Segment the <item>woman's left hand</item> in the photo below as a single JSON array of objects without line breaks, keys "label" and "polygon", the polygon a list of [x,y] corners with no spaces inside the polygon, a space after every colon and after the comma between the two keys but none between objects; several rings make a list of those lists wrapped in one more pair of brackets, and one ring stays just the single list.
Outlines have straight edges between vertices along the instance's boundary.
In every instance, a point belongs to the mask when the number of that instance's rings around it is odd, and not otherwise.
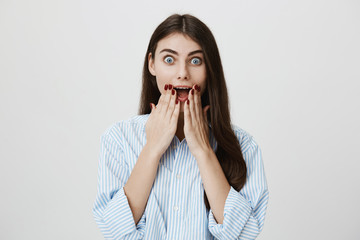
[{"label": "woman's left hand", "polygon": [[184,107],[184,134],[190,150],[192,154],[196,159],[203,154],[212,149],[209,142],[209,129],[207,117],[207,112],[210,107],[209,105],[205,106],[202,110],[200,86],[194,85],[189,93],[187,102],[185,102]]}]

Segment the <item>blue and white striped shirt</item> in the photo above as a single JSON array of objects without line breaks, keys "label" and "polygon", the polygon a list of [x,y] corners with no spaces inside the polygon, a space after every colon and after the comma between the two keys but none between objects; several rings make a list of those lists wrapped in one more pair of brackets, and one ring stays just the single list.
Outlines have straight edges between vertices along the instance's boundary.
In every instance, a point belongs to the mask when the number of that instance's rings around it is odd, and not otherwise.
[{"label": "blue and white striped shirt", "polygon": [[[239,193],[232,186],[225,202],[224,213],[224,219],[222,224],[217,223],[211,210],[207,211],[204,202],[204,190],[196,160],[190,152],[185,138],[181,141],[175,136],[160,160],[156,175],[145,210],[140,220],[136,226],[126,195],[124,193],[123,187],[127,181],[142,149],[146,142],[145,124],[150,114],[135,116],[128,120],[116,123],[109,127],[101,137],[101,144],[98,173],[98,190],[93,208],[93,212],[95,220],[106,239],[149,239],[153,240],[168,239],[188,239],[192,240],[209,239],[255,239],[263,227],[268,198],[268,191],[260,149],[253,137],[243,130],[233,125],[231,125],[239,141],[247,167],[247,181]],[[211,131],[208,132],[211,145],[214,151],[218,145]]]}]

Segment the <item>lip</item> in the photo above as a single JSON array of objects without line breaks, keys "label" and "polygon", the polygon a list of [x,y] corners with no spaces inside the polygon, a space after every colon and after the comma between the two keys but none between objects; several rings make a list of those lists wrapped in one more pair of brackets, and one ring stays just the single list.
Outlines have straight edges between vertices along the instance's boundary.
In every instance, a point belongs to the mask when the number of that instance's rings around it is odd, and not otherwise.
[{"label": "lip", "polygon": [[193,88],[191,86],[181,85],[176,85],[178,86],[174,86],[173,88],[177,88],[181,87],[186,88]]}]

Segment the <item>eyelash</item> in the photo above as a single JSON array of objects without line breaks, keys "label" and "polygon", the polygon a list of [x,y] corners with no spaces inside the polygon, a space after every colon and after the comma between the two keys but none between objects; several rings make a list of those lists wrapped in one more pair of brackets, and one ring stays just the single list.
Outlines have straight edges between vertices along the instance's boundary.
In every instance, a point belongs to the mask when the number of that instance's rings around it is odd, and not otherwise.
[{"label": "eyelash", "polygon": [[[172,56],[166,55],[168,56],[165,56],[163,60],[166,64],[170,64],[170,65],[174,63],[175,60],[174,59]],[[191,58],[189,62],[190,62],[191,64],[192,60],[197,59],[199,60],[199,64],[194,64],[192,65],[196,65],[198,66],[202,64],[202,59],[199,57],[195,57]],[[173,62],[169,63],[165,60],[168,58],[172,58]]]}]

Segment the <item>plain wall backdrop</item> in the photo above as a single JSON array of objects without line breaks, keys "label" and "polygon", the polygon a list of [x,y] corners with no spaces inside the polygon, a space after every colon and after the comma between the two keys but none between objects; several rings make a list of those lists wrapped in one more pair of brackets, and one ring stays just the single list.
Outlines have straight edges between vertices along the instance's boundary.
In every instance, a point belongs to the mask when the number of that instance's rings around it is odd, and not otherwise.
[{"label": "plain wall backdrop", "polygon": [[64,0],[48,1],[0,0],[0,7],[0,202],[0,239],[8,240],[19,239],[76,239],[99,240],[103,238],[92,216],[92,208],[97,189],[97,170],[101,134],[112,124],[137,114],[141,87],[141,71],[149,39],[158,24],[172,13],[189,13],[198,17],[210,27],[218,43],[229,91],[232,122],[250,133],[261,146],[270,195],[264,228],[258,239],[296,240],[311,239],[359,239],[360,191],[359,157],[360,121],[360,2],[355,0],[307,0],[289,1],[285,0],[208,1],[134,1]]}]

